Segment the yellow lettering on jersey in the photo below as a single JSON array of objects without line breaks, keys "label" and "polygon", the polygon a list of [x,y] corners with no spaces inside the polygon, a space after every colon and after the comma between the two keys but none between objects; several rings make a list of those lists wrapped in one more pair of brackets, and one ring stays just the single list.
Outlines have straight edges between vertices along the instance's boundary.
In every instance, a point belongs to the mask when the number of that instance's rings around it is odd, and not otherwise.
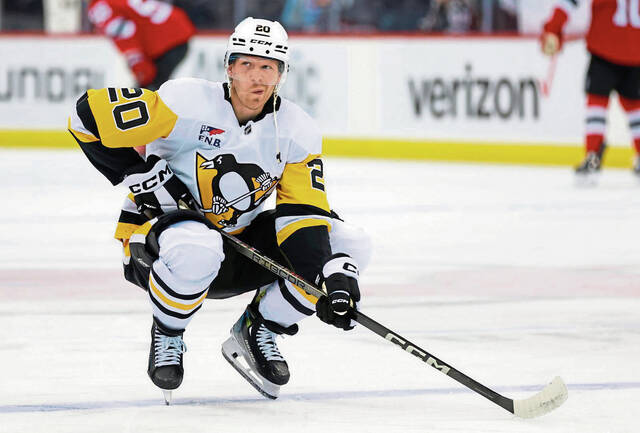
[{"label": "yellow lettering on jersey", "polygon": [[330,212],[330,210],[324,186],[324,182],[321,165],[320,155],[310,155],[303,161],[299,163],[290,163],[286,165],[282,175],[282,178],[278,186],[276,204],[300,204],[311,205]]},{"label": "yellow lettering on jersey", "polygon": [[102,144],[107,147],[113,148],[142,146],[162,137],[167,137],[173,129],[177,120],[177,115],[162,101],[157,93],[144,89],[123,89],[106,88],[98,90],[92,89],[88,91],[88,101],[98,129]]}]

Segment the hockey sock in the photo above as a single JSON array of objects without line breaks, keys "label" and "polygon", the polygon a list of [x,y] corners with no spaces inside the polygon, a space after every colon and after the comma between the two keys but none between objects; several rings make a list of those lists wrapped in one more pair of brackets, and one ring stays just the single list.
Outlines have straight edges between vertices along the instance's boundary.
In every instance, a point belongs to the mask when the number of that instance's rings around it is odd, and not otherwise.
[{"label": "hockey sock", "polygon": [[606,128],[606,118],[609,96],[604,96],[592,94],[587,94],[586,123],[585,134],[586,132],[585,143],[587,152],[599,152],[603,142]]},{"label": "hockey sock", "polygon": [[289,282],[284,280],[280,280],[273,283],[267,288],[266,293],[259,302],[259,312],[265,319],[275,322],[284,327],[288,327],[296,323],[304,318],[314,314],[316,298],[309,295]]},{"label": "hockey sock", "polygon": [[634,143],[634,147],[637,154],[640,154],[640,99],[631,99],[620,97],[620,102],[627,114],[631,135]]},{"label": "hockey sock", "polygon": [[[196,312],[200,309],[208,291],[208,285],[203,290],[201,285],[185,284],[184,280],[179,284],[175,284],[175,279],[164,263],[160,260],[156,260],[151,271],[149,281],[149,294],[152,306],[154,316],[164,327],[176,330],[184,330]],[[174,289],[180,287],[180,292]]]}]

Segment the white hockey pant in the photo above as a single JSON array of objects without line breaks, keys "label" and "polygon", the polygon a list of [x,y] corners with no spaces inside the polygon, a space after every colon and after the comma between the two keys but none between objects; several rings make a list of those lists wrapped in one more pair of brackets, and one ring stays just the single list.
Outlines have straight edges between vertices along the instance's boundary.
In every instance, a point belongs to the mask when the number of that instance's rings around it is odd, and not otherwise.
[{"label": "white hockey pant", "polygon": [[[159,257],[153,264],[149,279],[149,293],[154,316],[167,328],[179,330],[184,330],[207,296],[208,288],[217,275],[224,257],[221,235],[202,224],[194,221],[185,221],[174,224],[162,232],[159,237]],[[268,285],[265,296],[260,301],[259,310],[263,317],[287,327],[314,313],[316,298],[310,296],[288,282],[280,280]],[[362,230],[339,220],[332,220],[332,229],[330,233],[330,245],[333,253],[346,253],[355,260],[361,273],[367,267],[371,254],[371,243],[367,234]]]}]

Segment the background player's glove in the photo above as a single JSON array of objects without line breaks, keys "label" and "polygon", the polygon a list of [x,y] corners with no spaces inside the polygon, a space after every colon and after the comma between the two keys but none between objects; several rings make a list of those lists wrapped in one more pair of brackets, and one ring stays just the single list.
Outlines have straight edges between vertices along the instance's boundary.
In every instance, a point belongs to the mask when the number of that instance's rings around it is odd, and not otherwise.
[{"label": "background player's glove", "polygon": [[195,210],[199,208],[195,200],[184,184],[176,177],[166,161],[155,155],[150,155],[144,163],[140,163],[130,168],[123,182],[133,194],[138,211],[150,219],[162,214],[163,210],[161,204],[170,209],[187,208]]},{"label": "background player's glove", "polygon": [[544,32],[541,37],[541,47],[544,54],[551,56],[555,55],[559,51],[561,47],[561,38],[557,34],[550,32]]},{"label": "background player's glove", "polygon": [[124,54],[128,65],[135,76],[137,82],[139,87],[145,87],[151,84],[155,78],[157,73],[157,69],[153,62],[146,58],[142,52],[136,49],[132,49],[125,52]]},{"label": "background player's glove", "polygon": [[358,285],[358,280],[359,274],[357,266],[351,257],[345,254],[341,253],[330,256],[324,264],[321,272],[317,279],[318,282],[327,295],[319,298],[316,304],[316,314],[322,321],[328,323],[345,330],[353,329],[355,323],[352,323],[353,310],[357,309],[357,304],[360,300],[360,293]]}]

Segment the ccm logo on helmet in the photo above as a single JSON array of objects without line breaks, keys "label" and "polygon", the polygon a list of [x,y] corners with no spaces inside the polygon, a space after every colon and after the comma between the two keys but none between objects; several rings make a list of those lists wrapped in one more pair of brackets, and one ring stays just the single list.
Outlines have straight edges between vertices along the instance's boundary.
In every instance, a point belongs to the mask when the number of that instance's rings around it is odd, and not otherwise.
[{"label": "ccm logo on helmet", "polygon": [[255,43],[259,45],[265,45],[270,46],[274,43],[271,42],[254,39],[252,39],[251,38],[250,43]]},{"label": "ccm logo on helmet", "polygon": [[132,193],[137,194],[141,192],[147,191],[154,190],[157,185],[164,183],[165,180],[173,174],[169,166],[167,165],[165,170],[160,170],[149,178],[144,181],[128,186]]}]

